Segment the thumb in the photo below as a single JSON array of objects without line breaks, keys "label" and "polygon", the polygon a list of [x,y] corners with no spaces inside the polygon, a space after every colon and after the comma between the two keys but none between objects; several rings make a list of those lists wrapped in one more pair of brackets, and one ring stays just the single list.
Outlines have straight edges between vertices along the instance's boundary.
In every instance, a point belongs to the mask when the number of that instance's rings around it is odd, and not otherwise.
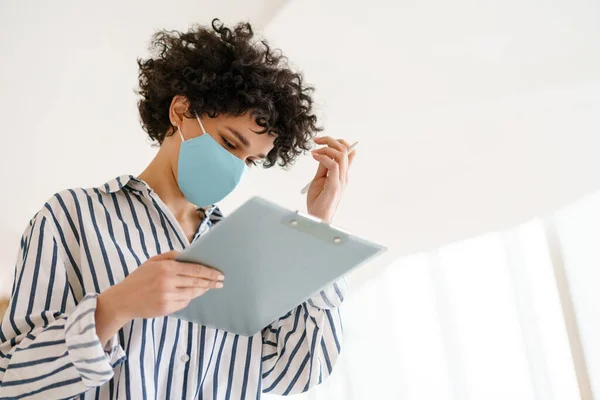
[{"label": "thumb", "polygon": [[175,259],[179,252],[175,251],[170,251],[155,256],[150,258],[150,260],[156,261],[165,260],[171,260]]}]

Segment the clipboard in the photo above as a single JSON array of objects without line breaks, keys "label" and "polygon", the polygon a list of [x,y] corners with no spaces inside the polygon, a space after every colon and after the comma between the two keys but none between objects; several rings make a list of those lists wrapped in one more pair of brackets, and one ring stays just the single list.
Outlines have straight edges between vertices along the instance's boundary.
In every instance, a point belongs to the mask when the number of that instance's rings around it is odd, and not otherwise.
[{"label": "clipboard", "polygon": [[177,257],[177,261],[198,263],[220,270],[225,275],[224,288],[210,290],[203,295],[191,301],[189,306],[171,315],[183,320],[245,336],[252,336],[349,272],[386,250],[383,246],[368,242],[303,213],[290,211],[259,197],[254,197],[217,224],[206,234],[195,241]]}]

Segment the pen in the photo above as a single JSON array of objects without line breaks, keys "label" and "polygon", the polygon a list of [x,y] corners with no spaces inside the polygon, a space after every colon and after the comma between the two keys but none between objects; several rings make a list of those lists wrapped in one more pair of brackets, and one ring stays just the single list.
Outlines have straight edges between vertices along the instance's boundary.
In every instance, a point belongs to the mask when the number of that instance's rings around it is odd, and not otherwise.
[{"label": "pen", "polygon": [[[301,194],[305,194],[307,193],[309,189],[311,184],[312,184],[312,180],[301,190]],[[349,154],[354,150],[358,143],[358,141],[357,141],[349,147],[348,151],[348,155]]]}]

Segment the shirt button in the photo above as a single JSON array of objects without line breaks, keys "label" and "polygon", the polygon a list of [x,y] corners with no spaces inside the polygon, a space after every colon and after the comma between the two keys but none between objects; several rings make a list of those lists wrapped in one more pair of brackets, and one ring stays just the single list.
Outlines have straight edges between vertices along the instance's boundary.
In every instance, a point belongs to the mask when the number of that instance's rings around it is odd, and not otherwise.
[{"label": "shirt button", "polygon": [[190,359],[189,355],[185,354],[181,356],[181,361],[184,363],[188,362]]}]

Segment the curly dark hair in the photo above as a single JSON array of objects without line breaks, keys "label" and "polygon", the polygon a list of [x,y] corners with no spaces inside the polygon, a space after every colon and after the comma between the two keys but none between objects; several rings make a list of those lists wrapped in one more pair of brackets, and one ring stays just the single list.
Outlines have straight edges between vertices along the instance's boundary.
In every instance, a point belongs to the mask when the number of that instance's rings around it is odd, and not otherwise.
[{"label": "curly dark hair", "polygon": [[151,58],[138,60],[139,70],[139,89],[137,93],[141,96],[138,105],[142,126],[152,140],[161,144],[166,136],[173,133],[168,112],[173,98],[177,95],[185,96],[189,103],[188,116],[205,115],[212,117],[223,114],[237,116],[250,112],[264,133],[275,134],[274,147],[263,164],[266,169],[276,164],[285,167],[293,163],[297,156],[310,149],[310,139],[322,129],[317,126],[317,119],[312,110],[313,101],[311,95],[314,89],[303,84],[303,75],[292,70],[287,60],[278,49],[272,50],[267,42],[254,40],[254,33],[249,23],[240,23],[230,30],[217,19],[212,22],[212,29],[201,26],[195,26],[185,33],[174,31],[159,31],[153,37],[150,48]]}]

